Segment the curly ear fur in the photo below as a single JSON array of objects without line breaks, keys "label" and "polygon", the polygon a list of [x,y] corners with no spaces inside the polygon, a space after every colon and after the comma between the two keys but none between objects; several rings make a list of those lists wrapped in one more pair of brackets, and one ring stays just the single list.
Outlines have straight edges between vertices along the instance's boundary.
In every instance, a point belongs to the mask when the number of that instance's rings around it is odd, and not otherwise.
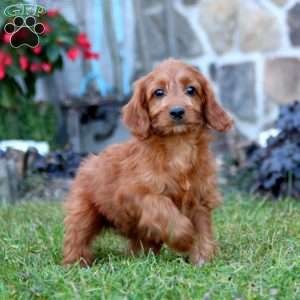
[{"label": "curly ear fur", "polygon": [[214,129],[218,131],[224,132],[227,131],[232,128],[233,124],[233,120],[232,119],[227,113],[218,103],[216,99],[212,89],[209,83],[207,81],[203,88],[205,97],[206,98],[205,107],[205,117],[208,125]]},{"label": "curly ear fur", "polygon": [[127,127],[131,130],[134,135],[140,138],[144,139],[148,137],[150,132],[150,121],[148,113],[146,100],[145,81],[145,77],[135,82],[133,95],[128,104],[124,106],[123,111],[123,121]]},{"label": "curly ear fur", "polygon": [[215,95],[211,86],[207,79],[195,69],[196,75],[202,89],[202,93],[204,98],[204,118],[206,122],[209,127],[218,131],[224,132],[229,130],[233,125],[233,120],[228,114],[220,105],[216,100]]}]

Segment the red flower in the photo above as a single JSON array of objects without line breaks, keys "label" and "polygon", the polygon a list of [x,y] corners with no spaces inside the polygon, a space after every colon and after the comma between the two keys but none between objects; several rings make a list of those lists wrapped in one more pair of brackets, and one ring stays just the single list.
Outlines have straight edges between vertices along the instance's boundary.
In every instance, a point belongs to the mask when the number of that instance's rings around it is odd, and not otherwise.
[{"label": "red flower", "polygon": [[32,63],[30,67],[30,71],[35,73],[36,72],[42,71],[41,70],[41,64],[37,63]]},{"label": "red flower", "polygon": [[13,62],[12,57],[10,54],[7,53],[6,52],[3,60],[3,64],[6,66],[7,65],[12,65]]},{"label": "red flower", "polygon": [[43,34],[47,34],[51,32],[52,30],[52,29],[48,22],[43,22],[45,23],[42,23],[44,27],[44,29]]},{"label": "red flower", "polygon": [[19,62],[21,69],[25,71],[26,70],[29,68],[29,62],[27,57],[23,55],[21,55],[19,59]]},{"label": "red flower", "polygon": [[13,63],[12,56],[8,53],[6,53],[2,51],[0,51],[0,80],[2,80],[5,76],[5,68]]},{"label": "red flower", "polygon": [[84,58],[88,60],[97,59],[99,59],[100,55],[97,53],[96,53],[88,50],[84,52]]},{"label": "red flower", "polygon": [[79,56],[80,52],[78,48],[77,47],[73,47],[71,48],[67,51],[67,55],[69,59],[73,61]]},{"label": "red flower", "polygon": [[11,65],[13,63],[12,56],[10,54],[0,50],[0,65],[6,66],[7,65]]},{"label": "red flower", "polygon": [[38,45],[31,50],[37,55],[39,55],[42,51],[42,47],[39,45]]},{"label": "red flower", "polygon": [[52,65],[50,63],[44,62],[41,64],[41,68],[44,72],[48,73],[51,72],[52,68]]},{"label": "red flower", "polygon": [[59,14],[59,10],[57,9],[51,9],[47,11],[47,15],[50,17],[55,17]]},{"label": "red flower", "polygon": [[9,42],[10,44],[12,34],[8,33],[4,33],[2,38],[4,43],[8,44]]},{"label": "red flower", "polygon": [[77,36],[76,40],[77,44],[84,49],[87,50],[91,48],[91,44],[88,39],[86,34],[85,33],[81,33]]},{"label": "red flower", "polygon": [[4,79],[5,75],[5,69],[3,65],[1,63],[0,66],[0,80]]}]

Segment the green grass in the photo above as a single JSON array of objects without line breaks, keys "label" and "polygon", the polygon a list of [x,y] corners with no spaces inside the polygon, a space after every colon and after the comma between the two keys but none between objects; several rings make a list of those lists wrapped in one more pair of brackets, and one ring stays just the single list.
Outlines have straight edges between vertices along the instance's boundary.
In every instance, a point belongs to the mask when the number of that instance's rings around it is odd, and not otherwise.
[{"label": "green grass", "polygon": [[102,239],[97,242],[95,246],[99,259],[93,267],[86,269],[81,269],[77,266],[66,268],[60,265],[62,257],[61,250],[63,234],[63,213],[60,205],[51,203],[25,203],[12,206],[0,206],[0,299],[207,299],[300,299],[300,204],[293,201],[284,201],[276,203],[259,201],[248,199],[242,199],[237,195],[227,200],[222,208],[218,209],[215,214],[216,232],[221,251],[214,261],[201,268],[191,266],[182,258],[164,248],[159,258],[151,254],[135,258],[124,256],[126,242],[111,233],[106,233]]}]

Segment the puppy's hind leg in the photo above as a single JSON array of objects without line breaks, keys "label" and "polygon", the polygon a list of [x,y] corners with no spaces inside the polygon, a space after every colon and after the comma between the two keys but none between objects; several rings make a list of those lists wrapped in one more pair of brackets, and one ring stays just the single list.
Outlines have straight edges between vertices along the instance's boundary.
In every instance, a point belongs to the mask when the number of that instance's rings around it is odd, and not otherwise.
[{"label": "puppy's hind leg", "polygon": [[100,231],[102,227],[101,217],[96,209],[91,202],[78,193],[72,193],[67,201],[65,205],[66,215],[64,222],[65,227],[64,240],[64,264],[71,264],[79,261],[81,266],[85,266],[89,265],[93,262],[93,258],[90,247],[93,240]]}]

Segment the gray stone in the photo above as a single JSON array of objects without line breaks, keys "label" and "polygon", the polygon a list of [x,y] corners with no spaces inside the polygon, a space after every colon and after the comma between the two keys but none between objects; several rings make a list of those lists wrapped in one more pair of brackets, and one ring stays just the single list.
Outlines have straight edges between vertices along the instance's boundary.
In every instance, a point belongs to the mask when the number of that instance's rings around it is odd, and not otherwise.
[{"label": "gray stone", "polygon": [[203,48],[200,41],[191,27],[187,19],[180,14],[176,12],[175,15],[175,21],[176,19],[175,27],[177,46],[178,55],[179,57],[183,57],[190,58],[199,56],[203,54]]},{"label": "gray stone", "polygon": [[250,63],[234,64],[226,65],[216,68],[216,78],[219,89],[221,101],[225,108],[226,108],[239,118],[245,121],[252,122],[256,120],[256,105],[255,82],[255,68],[254,64],[249,62]]},{"label": "gray stone", "polygon": [[146,11],[150,9],[151,10],[161,10],[163,6],[163,1],[159,0],[137,0],[141,2],[141,7]]},{"label": "gray stone", "polygon": [[25,154],[23,151],[8,147],[6,151],[6,159],[9,161],[14,161],[16,166],[16,174],[18,178],[18,180],[21,180],[24,175],[24,160]]},{"label": "gray stone", "polygon": [[300,46],[300,2],[299,2],[291,8],[288,12],[288,16],[287,21],[288,19],[289,32],[290,38],[292,45],[296,46]]},{"label": "gray stone", "polygon": [[272,0],[272,2],[278,6],[285,6],[283,5],[287,4],[288,0]]},{"label": "gray stone", "polygon": [[294,100],[299,99],[300,93],[300,59],[294,58],[279,58],[277,59],[268,60],[265,65],[265,74],[264,83],[266,98],[270,101],[281,104],[285,104],[293,101]]},{"label": "gray stone", "polygon": [[122,119],[118,119],[116,123],[116,127],[112,133],[109,137],[103,138],[103,140],[99,140],[95,139],[99,133],[99,128],[103,131],[101,127],[105,127],[109,126],[102,121],[98,120],[85,124],[81,126],[81,152],[84,153],[92,152],[96,153],[102,151],[106,148],[112,144],[121,143],[129,139],[131,135],[127,127],[126,128],[121,120]]},{"label": "gray stone", "polygon": [[201,25],[204,29],[208,36],[211,44],[216,52],[219,54],[225,53],[233,49],[235,44],[236,37],[236,33],[238,18],[239,0],[202,0],[199,5],[199,13],[200,11],[199,21]]},{"label": "gray stone", "polygon": [[183,0],[183,3],[186,5],[194,5],[200,3],[198,2],[202,0]]},{"label": "gray stone", "polygon": [[69,190],[73,180],[68,178],[48,178],[44,177],[39,174],[35,174],[25,179],[24,184],[26,184],[26,193],[23,193],[18,200],[21,201],[60,201],[64,200]]},{"label": "gray stone", "polygon": [[240,49],[246,52],[259,51],[259,52],[264,51],[276,50],[280,47],[282,39],[281,35],[280,26],[276,16],[273,15],[267,10],[258,4],[254,1],[245,1],[244,5],[241,5],[239,18],[240,38]]},{"label": "gray stone", "polygon": [[216,80],[217,72],[217,68],[215,64],[210,64],[209,67],[209,75],[211,79],[215,81]]},{"label": "gray stone", "polygon": [[[156,0],[147,1],[143,0],[141,6],[143,9],[143,14],[142,19],[144,24],[146,41],[149,46],[148,51],[151,60],[159,60],[171,56],[168,46],[166,26],[166,15],[165,8],[162,1],[154,1]],[[186,18],[173,8],[173,13],[175,25],[174,30],[175,41],[177,49],[177,56],[182,57],[191,58],[203,54],[203,48],[200,41]],[[139,43],[137,43],[137,50],[139,54],[141,50]]]},{"label": "gray stone", "polygon": [[18,196],[18,185],[19,183],[18,179],[16,163],[14,160],[10,159],[6,159],[0,158],[0,204],[2,203],[15,202]]}]

